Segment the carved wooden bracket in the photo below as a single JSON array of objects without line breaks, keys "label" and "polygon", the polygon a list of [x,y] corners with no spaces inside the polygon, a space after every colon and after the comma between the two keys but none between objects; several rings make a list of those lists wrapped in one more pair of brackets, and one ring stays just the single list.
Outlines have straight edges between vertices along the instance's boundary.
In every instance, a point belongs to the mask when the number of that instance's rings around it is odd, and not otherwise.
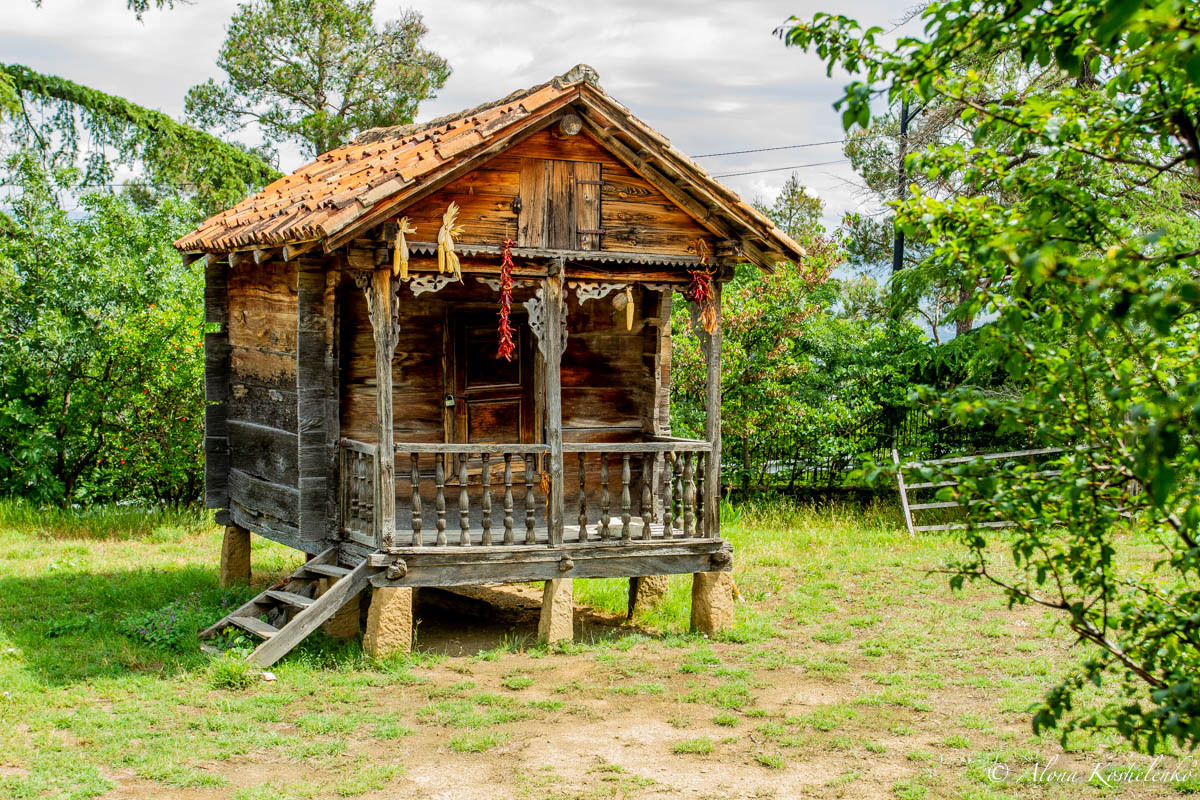
[{"label": "carved wooden bracket", "polygon": [[427,292],[436,292],[459,279],[454,275],[433,275],[432,274],[411,278],[407,283],[412,292],[415,297]]},{"label": "carved wooden bracket", "polygon": [[617,283],[570,281],[567,286],[575,291],[577,299],[580,304],[588,300],[601,299],[616,291],[625,289],[626,284]]},{"label": "carved wooden bracket", "polygon": [[[544,292],[542,288],[537,288],[534,297],[522,303],[528,312],[529,325],[537,341],[539,352],[546,356],[545,338],[545,303]],[[564,308],[564,313],[560,314],[560,327],[561,345],[560,352],[565,349],[567,337],[567,322]]]},{"label": "carved wooden bracket", "polygon": [[[371,321],[373,335],[378,342],[381,334],[379,322],[376,315],[373,286],[374,278],[374,273],[369,271],[355,270],[351,274],[356,285],[364,294],[367,304],[369,321]],[[387,327],[386,333],[387,338],[382,342],[393,352],[398,344],[400,330],[398,302],[393,298],[390,323]],[[394,292],[398,292],[399,283],[394,286]]]}]

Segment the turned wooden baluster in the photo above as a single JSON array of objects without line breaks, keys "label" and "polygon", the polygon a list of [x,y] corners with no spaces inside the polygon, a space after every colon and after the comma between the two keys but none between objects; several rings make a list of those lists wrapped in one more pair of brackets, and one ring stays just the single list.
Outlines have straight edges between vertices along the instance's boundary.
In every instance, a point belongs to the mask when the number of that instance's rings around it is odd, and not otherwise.
[{"label": "turned wooden baluster", "polygon": [[609,483],[610,479],[607,453],[600,453],[601,507],[601,515],[598,524],[598,532],[601,540],[609,540],[611,536],[610,521],[611,501],[609,489]]},{"label": "turned wooden baluster", "polygon": [[695,493],[696,489],[694,480],[693,463],[693,454],[689,452],[684,455],[683,478],[683,536],[688,537],[693,535]]},{"label": "turned wooden baluster", "polygon": [[586,467],[583,453],[577,453],[578,465],[579,491],[579,513],[578,517],[579,533],[579,542],[586,542],[588,538],[587,524],[588,520],[587,507],[586,484]]},{"label": "turned wooden baluster", "polygon": [[536,543],[536,537],[534,528],[535,522],[535,508],[536,502],[533,490],[534,484],[534,465],[532,456],[526,455],[524,459],[525,473],[525,510],[526,534],[525,543],[531,545]]},{"label": "turned wooden baluster", "polygon": [[470,546],[470,517],[469,496],[467,487],[468,481],[468,454],[464,453],[460,455],[459,477],[460,485],[459,502],[460,510],[460,546]]},{"label": "turned wooden baluster", "polygon": [[642,540],[650,540],[652,532],[651,527],[653,513],[653,505],[651,489],[651,483],[653,471],[653,454],[643,453],[641,457],[641,474],[640,481],[642,489],[641,496]]},{"label": "turned wooden baluster", "polygon": [[622,471],[621,475],[622,483],[621,505],[622,511],[621,517],[622,523],[621,537],[623,541],[631,540],[631,507],[630,484],[631,480],[630,455],[626,452],[622,457]]},{"label": "turned wooden baluster", "polygon": [[682,533],[684,524],[684,511],[685,501],[684,492],[683,473],[685,453],[678,453],[675,460],[673,473],[674,475],[674,484],[673,495],[675,503],[675,519]]},{"label": "turned wooden baluster", "polygon": [[485,452],[481,454],[482,466],[481,480],[482,488],[482,496],[481,500],[482,510],[482,546],[491,546],[493,543],[491,529],[491,496],[490,491],[491,485],[490,454]]},{"label": "turned wooden baluster", "polygon": [[504,545],[514,545],[514,500],[512,490],[512,453],[504,453],[504,460]]},{"label": "turned wooden baluster", "polygon": [[446,504],[444,492],[445,482],[445,474],[444,459],[437,455],[435,459],[435,479],[436,491],[435,498],[436,526],[437,530],[436,541],[436,546],[446,546]]},{"label": "turned wooden baluster", "polygon": [[664,455],[663,484],[664,536],[669,538],[673,535],[674,515],[673,484],[673,469],[675,461],[675,454],[667,451]]},{"label": "turned wooden baluster", "polygon": [[411,485],[412,527],[412,546],[422,546],[422,504],[419,489],[420,485],[419,454],[414,452],[410,454],[411,468],[411,475],[410,479]]},{"label": "turned wooden baluster", "polygon": [[704,480],[705,476],[704,463],[705,454],[697,451],[695,472],[696,478],[696,529],[695,534],[697,538],[705,537],[704,490]]},{"label": "turned wooden baluster", "polygon": [[359,465],[359,460],[355,451],[347,451],[346,455],[348,480],[347,485],[347,516],[350,523],[347,527],[352,527],[359,517],[360,509],[358,486],[359,477],[358,473]]}]

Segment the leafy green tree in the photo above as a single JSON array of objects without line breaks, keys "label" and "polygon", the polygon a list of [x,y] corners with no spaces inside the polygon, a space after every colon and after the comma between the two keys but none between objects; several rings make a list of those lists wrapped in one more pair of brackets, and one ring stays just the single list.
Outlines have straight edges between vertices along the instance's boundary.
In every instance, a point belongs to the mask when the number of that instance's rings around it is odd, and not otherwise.
[{"label": "leafy green tree", "polygon": [[427,31],[420,14],[409,9],[377,29],[373,20],[375,0],[254,0],[240,5],[230,24],[217,61],[229,78],[221,84],[211,80],[190,89],[186,98],[186,111],[200,126],[234,132],[256,122],[268,143],[299,142],[308,156],[316,156],[346,142],[358,129],[411,123],[421,100],[432,98],[451,72],[446,61],[420,44]]},{"label": "leafy green tree", "polygon": [[200,269],[184,267],[170,243],[191,226],[196,208],[168,199],[150,210],[113,193],[87,193],[80,198],[82,216],[59,205],[57,187],[37,156],[23,152],[9,167],[18,186],[0,217],[0,493],[59,503],[123,500],[132,497],[179,502],[197,499],[202,483],[202,275]]},{"label": "leafy green tree", "polygon": [[[819,15],[784,32],[786,43],[810,49],[853,76],[838,104],[845,127],[868,126],[878,97],[947,104],[967,135],[951,143],[935,142],[907,157],[909,172],[962,185],[964,191],[945,197],[918,187],[897,209],[898,222],[908,234],[925,236],[938,269],[961,274],[979,289],[959,303],[956,314],[992,318],[978,333],[980,354],[1004,368],[1015,393],[998,395],[966,389],[932,401],[961,420],[998,415],[1008,427],[1064,450],[1047,469],[1013,463],[989,471],[972,462],[932,478],[957,480],[942,496],[970,503],[962,558],[951,565],[954,581],[991,580],[1015,603],[1037,603],[1057,611],[1088,650],[1088,659],[1047,694],[1033,719],[1035,730],[1109,727],[1151,751],[1172,741],[1189,748],[1200,743],[1200,434],[1200,136],[1200,6],[1189,0],[1064,0],[1052,4],[953,0],[924,8],[924,34],[884,46],[876,29],[838,15]],[[1024,70],[1057,70],[1069,76],[1034,93],[990,85],[976,68],[956,69],[966,55],[991,53],[997,47],[1011,47]],[[1081,691],[1091,683],[1111,687],[1106,699],[1089,705]],[[1016,522],[1004,535],[980,525],[998,517]]]},{"label": "leafy green tree", "polygon": [[[823,205],[792,176],[772,203],[759,208],[807,249],[803,264],[779,263],[771,276],[750,265],[739,265],[723,293],[722,417],[726,482],[734,485],[749,482],[756,452],[771,444],[802,442],[815,458],[852,455],[841,435],[884,407],[905,402],[909,374],[923,353],[919,331],[910,326],[889,327],[877,285],[860,279],[838,281],[829,276],[842,259],[841,240],[828,234],[820,222]],[[692,304],[679,303],[674,317],[672,409],[673,423],[680,432],[701,433],[706,372],[698,338],[691,322]]]},{"label": "leafy green tree", "polygon": [[4,99],[3,81],[12,85],[11,142],[28,153],[36,153],[59,187],[75,191],[108,187],[115,179],[118,166],[135,171],[133,182],[149,197],[188,197],[195,200],[201,213],[212,213],[233,204],[280,175],[261,155],[174,121],[167,115],[56,76],[41,74],[21,65],[0,65],[0,106]]}]

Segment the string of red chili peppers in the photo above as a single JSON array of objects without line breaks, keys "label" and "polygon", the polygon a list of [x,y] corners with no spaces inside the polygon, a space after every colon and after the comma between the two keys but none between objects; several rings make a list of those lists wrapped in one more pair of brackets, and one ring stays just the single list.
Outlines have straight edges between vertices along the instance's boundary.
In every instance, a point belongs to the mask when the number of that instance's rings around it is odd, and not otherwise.
[{"label": "string of red chili peppers", "polygon": [[697,306],[701,324],[706,331],[711,334],[716,330],[717,314],[714,301],[715,295],[712,284],[714,273],[708,266],[708,252],[703,240],[699,240],[697,244],[700,257],[700,269],[689,270],[690,280],[686,294],[687,298]]},{"label": "string of red chili peppers", "polygon": [[512,303],[513,287],[512,270],[514,266],[511,251],[513,244],[512,239],[506,238],[503,244],[500,278],[500,304],[498,334],[498,347],[497,356],[511,362],[515,348],[512,328],[510,322],[510,315]]}]

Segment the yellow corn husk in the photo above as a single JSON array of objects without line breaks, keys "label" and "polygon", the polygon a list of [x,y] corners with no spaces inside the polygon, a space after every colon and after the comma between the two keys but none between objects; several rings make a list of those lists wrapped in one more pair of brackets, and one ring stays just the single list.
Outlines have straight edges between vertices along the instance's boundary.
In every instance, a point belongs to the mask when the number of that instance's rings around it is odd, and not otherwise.
[{"label": "yellow corn husk", "polygon": [[461,234],[462,230],[456,224],[459,208],[456,203],[451,202],[443,216],[443,223],[437,237],[438,247],[438,265],[439,273],[444,273],[449,266],[461,282],[461,269],[459,265],[457,256],[454,252],[454,236]]},{"label": "yellow corn husk", "polygon": [[408,276],[409,257],[410,255],[405,234],[413,234],[417,232],[415,227],[411,225],[407,217],[402,217],[398,223],[397,233],[394,248],[393,275],[399,275],[402,280],[406,280]]},{"label": "yellow corn husk", "polygon": [[632,285],[627,285],[625,291],[626,302],[625,306],[627,331],[631,331],[633,326],[634,318],[634,306],[632,289]]}]

